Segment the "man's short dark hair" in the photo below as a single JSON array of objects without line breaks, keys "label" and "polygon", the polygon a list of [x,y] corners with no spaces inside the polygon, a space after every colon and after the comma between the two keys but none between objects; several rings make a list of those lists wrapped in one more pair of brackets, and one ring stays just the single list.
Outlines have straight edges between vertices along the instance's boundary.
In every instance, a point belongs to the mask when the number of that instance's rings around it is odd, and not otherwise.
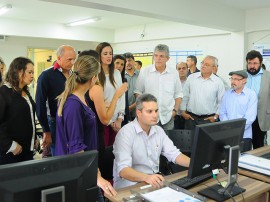
[{"label": "man's short dark hair", "polygon": [[252,59],[258,58],[261,64],[263,60],[263,58],[260,52],[255,50],[251,50],[251,51],[247,53],[246,58],[246,62],[249,60],[254,60]]},{"label": "man's short dark hair", "polygon": [[133,54],[129,52],[125,53],[122,55],[126,58],[124,59],[130,59],[130,58],[134,60],[135,60]]},{"label": "man's short dark hair", "polygon": [[136,62],[141,66],[142,66],[142,62],[139,60],[134,61]]},{"label": "man's short dark hair", "polygon": [[118,59],[123,60],[125,63],[125,57],[122,55],[116,55],[113,57],[113,61],[117,60]]},{"label": "man's short dark hair", "polygon": [[193,55],[190,55],[186,57],[189,58],[193,61],[194,61],[195,65],[197,64],[197,57]]},{"label": "man's short dark hair", "polygon": [[142,110],[143,106],[142,105],[143,102],[156,102],[157,104],[157,98],[151,94],[145,94],[147,93],[143,94],[142,94],[137,97],[136,102],[136,109],[141,110]]},{"label": "man's short dark hair", "polygon": [[78,56],[79,57],[86,55],[94,57],[98,62],[99,60],[99,55],[97,51],[89,49],[90,50],[85,50],[80,52]]}]

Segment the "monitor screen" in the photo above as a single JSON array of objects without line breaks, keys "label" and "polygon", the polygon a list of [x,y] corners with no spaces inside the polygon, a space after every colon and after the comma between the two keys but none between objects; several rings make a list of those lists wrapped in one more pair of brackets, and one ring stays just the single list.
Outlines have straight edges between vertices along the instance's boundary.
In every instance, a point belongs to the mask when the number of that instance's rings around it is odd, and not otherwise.
[{"label": "monitor screen", "polygon": [[188,177],[193,178],[210,172],[214,169],[223,168],[222,166],[227,166],[226,157],[226,153],[224,148],[226,145],[231,146],[235,146],[239,145],[241,140],[242,140],[245,127],[246,119],[240,118],[242,119],[237,119],[226,121],[212,123],[199,125],[196,126],[192,148],[191,160],[189,169],[188,173]]},{"label": "monitor screen", "polygon": [[54,157],[38,160],[27,161],[19,163],[9,164],[0,166],[0,202],[37,202],[41,201],[48,202],[79,202],[94,201],[97,199],[98,191],[97,183],[98,155],[98,151],[88,151],[86,152],[63,156]]}]

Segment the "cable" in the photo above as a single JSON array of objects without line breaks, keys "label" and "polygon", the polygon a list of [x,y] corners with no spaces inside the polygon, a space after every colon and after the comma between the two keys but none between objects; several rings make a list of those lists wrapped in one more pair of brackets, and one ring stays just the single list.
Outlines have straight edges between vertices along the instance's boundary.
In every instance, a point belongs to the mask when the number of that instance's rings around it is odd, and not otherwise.
[{"label": "cable", "polygon": [[[241,189],[241,194],[244,202],[245,202],[245,197],[244,199],[243,191]],[[236,182],[237,186],[240,188],[239,184]]]},{"label": "cable", "polygon": [[[226,190],[228,189],[224,189],[224,191],[223,196],[225,192],[230,198],[231,198],[233,202],[235,202],[235,200],[231,194]],[[222,186],[221,182],[219,181],[217,177],[213,179],[216,179],[218,183]]]},{"label": "cable", "polygon": [[262,37],[256,41],[252,43],[254,44],[253,45],[258,42],[262,40],[263,39],[267,38],[270,34],[265,35],[267,36]]}]

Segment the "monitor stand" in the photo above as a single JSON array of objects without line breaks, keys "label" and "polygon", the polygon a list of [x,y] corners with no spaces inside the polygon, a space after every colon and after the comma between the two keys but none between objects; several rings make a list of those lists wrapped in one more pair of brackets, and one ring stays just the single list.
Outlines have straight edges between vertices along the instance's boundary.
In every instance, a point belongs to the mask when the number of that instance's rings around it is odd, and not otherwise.
[{"label": "monitor stand", "polygon": [[225,146],[225,149],[228,153],[227,157],[226,162],[229,162],[228,167],[228,178],[226,187],[222,187],[221,185],[215,185],[200,191],[198,193],[209,198],[213,199],[217,201],[224,201],[245,191],[245,189],[239,187],[234,186],[237,181],[238,166],[239,154],[239,145],[231,147],[229,146]]}]

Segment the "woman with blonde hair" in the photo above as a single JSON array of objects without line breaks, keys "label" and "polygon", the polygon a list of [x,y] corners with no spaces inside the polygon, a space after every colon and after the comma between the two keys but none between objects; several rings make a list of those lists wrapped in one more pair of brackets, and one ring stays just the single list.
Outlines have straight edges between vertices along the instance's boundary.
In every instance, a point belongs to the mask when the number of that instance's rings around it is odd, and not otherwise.
[{"label": "woman with blonde hair", "polygon": [[[96,82],[98,78],[98,74],[100,71],[100,64],[96,59],[90,56],[83,56],[78,58],[74,65],[74,71],[71,76],[67,79],[64,92],[59,97],[59,105],[56,118],[56,142],[55,155],[59,156],[61,155],[72,154],[92,150],[98,150],[98,138],[96,122],[96,115],[93,111],[87,104],[85,100],[85,94]],[[99,171],[98,172],[97,184],[104,192],[112,196],[116,194],[110,183],[102,178]],[[98,201],[103,201],[100,197]]]}]

